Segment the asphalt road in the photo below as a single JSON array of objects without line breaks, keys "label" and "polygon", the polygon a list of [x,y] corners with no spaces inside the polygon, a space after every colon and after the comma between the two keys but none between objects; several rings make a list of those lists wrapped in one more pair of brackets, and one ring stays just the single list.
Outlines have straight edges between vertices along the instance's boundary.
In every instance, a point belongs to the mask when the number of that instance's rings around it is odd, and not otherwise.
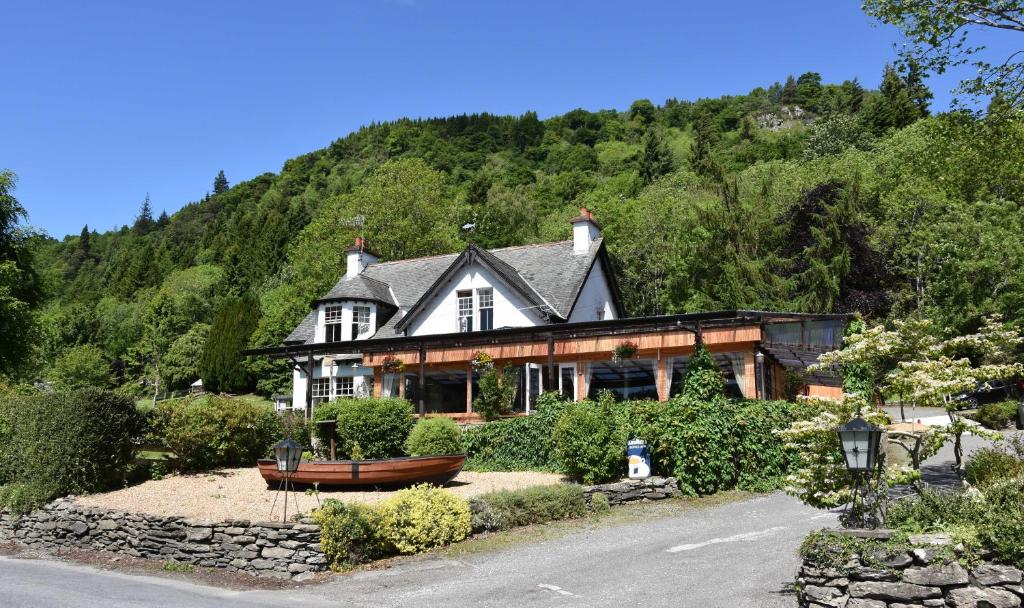
[{"label": "asphalt road", "polygon": [[227,591],[164,578],[114,573],[60,562],[0,558],[0,605],[9,608],[157,607],[218,608],[277,606],[429,607],[468,606],[573,606],[793,607],[796,599],[787,591],[797,567],[796,547],[807,532],[836,522],[833,514],[815,511],[780,493],[648,521],[600,527],[533,544],[466,556],[457,561],[435,555],[406,561],[390,569],[343,575],[325,584],[284,591]]}]

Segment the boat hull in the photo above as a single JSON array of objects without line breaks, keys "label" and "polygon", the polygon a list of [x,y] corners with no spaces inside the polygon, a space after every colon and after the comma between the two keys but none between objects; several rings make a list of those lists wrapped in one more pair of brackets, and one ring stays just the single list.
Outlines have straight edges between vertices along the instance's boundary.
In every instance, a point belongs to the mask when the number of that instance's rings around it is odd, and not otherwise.
[{"label": "boat hull", "polygon": [[[289,478],[294,484],[303,486],[317,484],[322,487],[342,486],[357,487],[396,487],[422,483],[443,485],[457,476],[464,465],[466,455],[410,457],[356,461],[341,460],[331,461],[304,461],[300,463],[297,471]],[[260,459],[257,464],[262,477],[270,484],[278,484],[283,478],[283,473],[277,470],[276,460]]]}]

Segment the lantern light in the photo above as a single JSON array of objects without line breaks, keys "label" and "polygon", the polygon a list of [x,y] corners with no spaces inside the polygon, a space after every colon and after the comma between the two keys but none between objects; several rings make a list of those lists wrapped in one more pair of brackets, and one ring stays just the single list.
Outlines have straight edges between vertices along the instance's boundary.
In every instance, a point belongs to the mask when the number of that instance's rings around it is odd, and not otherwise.
[{"label": "lantern light", "polygon": [[882,433],[881,429],[870,424],[858,413],[857,417],[837,429],[847,468],[851,473],[861,473],[868,472],[874,469]]},{"label": "lantern light", "polygon": [[303,452],[303,446],[289,437],[275,444],[274,449],[278,472],[293,473],[297,471]]}]

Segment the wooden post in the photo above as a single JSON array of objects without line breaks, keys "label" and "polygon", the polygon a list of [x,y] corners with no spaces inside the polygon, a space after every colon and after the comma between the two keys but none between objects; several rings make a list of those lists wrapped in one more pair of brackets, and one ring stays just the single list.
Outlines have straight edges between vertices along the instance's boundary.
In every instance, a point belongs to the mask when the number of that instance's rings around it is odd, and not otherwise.
[{"label": "wooden post", "polygon": [[576,382],[576,401],[583,401],[587,395],[586,378],[585,371],[586,361],[578,361],[576,364],[576,371],[577,375]]},{"label": "wooden post", "polygon": [[667,358],[662,357],[659,349],[657,363],[656,385],[659,401],[666,401],[669,399],[670,387],[670,380],[668,372]]},{"label": "wooden post", "polygon": [[421,345],[419,355],[419,377],[418,406],[419,414],[422,418],[426,414],[425,407],[425,361],[426,355],[425,350]]},{"label": "wooden post", "polygon": [[755,374],[756,370],[755,361],[753,353],[748,351],[743,353],[744,379],[744,387],[740,387],[745,398],[756,398],[757,394],[756,385],[757,383]]},{"label": "wooden post", "polygon": [[372,393],[375,398],[380,398],[382,395],[383,371],[382,367],[373,367],[373,386]]},{"label": "wooden post", "polygon": [[472,384],[473,366],[471,365],[467,368],[466,393],[466,412],[467,416],[472,414]]},{"label": "wooden post", "polygon": [[558,380],[557,373],[554,362],[554,340],[553,335],[549,335],[548,340],[548,346],[547,365],[549,390],[558,391]]},{"label": "wooden post", "polygon": [[312,349],[308,353],[306,369],[306,375],[307,379],[306,388],[306,401],[305,408],[306,420],[311,420],[313,415],[312,396],[314,365],[315,363]]}]

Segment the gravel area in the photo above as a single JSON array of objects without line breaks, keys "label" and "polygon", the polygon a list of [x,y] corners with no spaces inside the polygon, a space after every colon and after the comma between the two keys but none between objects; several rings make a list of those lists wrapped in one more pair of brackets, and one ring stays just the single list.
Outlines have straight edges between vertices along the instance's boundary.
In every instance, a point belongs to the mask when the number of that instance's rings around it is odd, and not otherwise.
[{"label": "gravel area", "polygon": [[[167,516],[176,515],[211,521],[242,519],[253,521],[279,520],[282,513],[283,493],[279,499],[271,519],[271,508],[277,492],[268,489],[257,468],[223,469],[209,473],[190,475],[175,475],[112,492],[76,497],[78,503],[107,509]],[[464,498],[500,489],[512,489],[559,483],[563,477],[557,474],[534,472],[469,472],[463,471],[445,489]],[[320,491],[319,499],[335,498],[344,502],[376,503],[392,495],[395,491]],[[317,497],[299,491],[289,494],[289,514],[295,513],[296,503],[299,511],[307,513],[317,507]]]}]

